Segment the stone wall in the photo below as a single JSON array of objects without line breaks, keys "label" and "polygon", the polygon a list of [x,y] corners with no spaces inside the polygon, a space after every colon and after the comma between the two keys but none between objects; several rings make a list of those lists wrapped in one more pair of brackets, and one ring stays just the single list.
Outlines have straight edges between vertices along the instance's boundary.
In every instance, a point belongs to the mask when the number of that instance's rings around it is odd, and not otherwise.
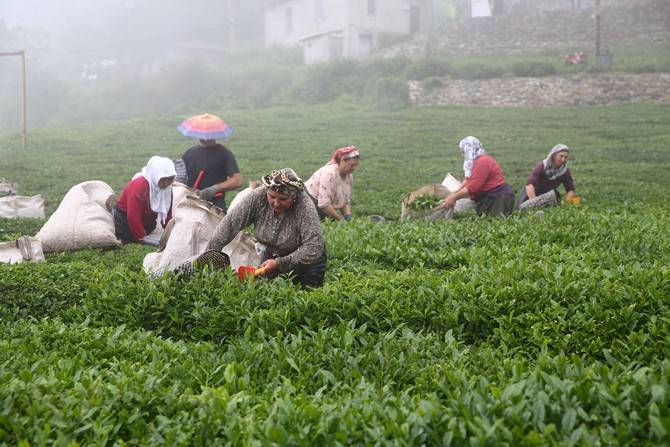
[{"label": "stone wall", "polygon": [[670,74],[618,74],[559,76],[536,78],[507,78],[471,81],[466,80],[436,79],[409,82],[409,94],[411,103],[420,106],[477,106],[500,107],[535,107],[597,105],[610,105],[641,102],[660,103],[670,103]]},{"label": "stone wall", "polygon": [[[592,50],[595,44],[595,23],[592,9],[546,11],[479,18],[472,18],[455,21],[445,29],[426,35],[419,35],[410,40],[379,50],[379,56],[384,57],[404,56],[415,57],[442,55],[525,52],[559,49],[569,49],[583,51]],[[670,42],[670,0],[628,0],[624,2],[612,0],[602,0],[601,40],[603,48],[625,41]]]}]

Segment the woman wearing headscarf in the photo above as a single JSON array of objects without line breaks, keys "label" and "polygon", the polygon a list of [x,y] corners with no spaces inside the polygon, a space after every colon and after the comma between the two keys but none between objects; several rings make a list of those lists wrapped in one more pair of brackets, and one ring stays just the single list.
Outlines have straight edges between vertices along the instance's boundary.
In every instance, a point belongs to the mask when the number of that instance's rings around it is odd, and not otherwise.
[{"label": "woman wearing headscarf", "polygon": [[113,210],[116,237],[124,243],[136,242],[156,245],[156,241],[146,238],[159,224],[164,228],[171,218],[172,194],[171,186],[176,175],[174,164],[169,158],[153,156],[142,169],[124,188]]},{"label": "woman wearing headscarf", "polygon": [[319,169],[309,178],[305,184],[308,192],[312,197],[317,205],[320,217],[329,217],[335,221],[344,220],[348,221],[352,219],[351,201],[350,203],[353,184],[353,173],[360,161],[360,154],[358,148],[354,145],[336,149],[332,155],[329,163]]},{"label": "woman wearing headscarf", "polygon": [[492,217],[510,214],[514,206],[514,195],[510,186],[506,183],[502,169],[496,160],[488,154],[479,140],[471,135],[460,141],[459,146],[460,152],[464,158],[464,171],[465,179],[461,188],[457,191],[449,194],[444,201],[445,207],[452,208],[459,199],[469,197],[475,202],[475,209],[478,214],[487,214]]},{"label": "woman wearing headscarf", "polygon": [[575,190],[574,184],[571,172],[567,164],[570,151],[569,147],[564,144],[557,144],[550,151],[546,158],[537,163],[530,175],[525,186],[521,191],[517,204],[517,208],[523,203],[530,199],[534,199],[553,191],[554,195],[550,197],[551,201],[542,201],[541,205],[556,204],[560,195],[557,189],[562,183],[566,191],[566,200],[572,200]]},{"label": "woman wearing headscarf", "polygon": [[266,247],[265,259],[260,266],[264,276],[272,278],[280,274],[294,274],[294,282],[298,282],[307,287],[317,287],[323,284],[326,266],[326,259],[324,238],[317,211],[310,196],[306,193],[303,182],[290,167],[274,171],[262,178],[263,185],[253,190],[223,218],[215,230],[206,249],[220,251],[226,245],[244,228],[253,224],[255,229],[255,238]]}]

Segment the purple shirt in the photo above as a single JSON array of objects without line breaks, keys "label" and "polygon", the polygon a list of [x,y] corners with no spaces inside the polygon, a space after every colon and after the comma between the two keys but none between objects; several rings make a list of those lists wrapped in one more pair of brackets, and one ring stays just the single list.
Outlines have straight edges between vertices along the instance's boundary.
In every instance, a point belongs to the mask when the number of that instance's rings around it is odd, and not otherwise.
[{"label": "purple shirt", "polygon": [[551,180],[544,175],[544,166],[543,161],[539,161],[533,170],[526,183],[527,184],[532,184],[535,188],[536,195],[540,195],[555,189],[562,183],[566,190],[566,192],[574,191],[575,189],[570,169],[567,169],[564,174]]}]

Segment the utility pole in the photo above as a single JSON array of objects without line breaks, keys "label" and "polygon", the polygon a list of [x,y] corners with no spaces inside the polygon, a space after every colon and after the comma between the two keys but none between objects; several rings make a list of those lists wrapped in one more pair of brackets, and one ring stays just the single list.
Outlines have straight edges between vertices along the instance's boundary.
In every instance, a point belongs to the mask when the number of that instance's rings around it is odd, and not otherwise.
[{"label": "utility pole", "polygon": [[19,51],[17,52],[8,52],[0,53],[0,57],[7,56],[20,56],[22,60],[22,144],[24,150],[27,146],[27,94],[26,71],[26,51]]},{"label": "utility pole", "polygon": [[601,21],[600,12],[600,0],[595,0],[595,11],[596,33],[596,59],[598,59],[601,53],[600,48]]}]

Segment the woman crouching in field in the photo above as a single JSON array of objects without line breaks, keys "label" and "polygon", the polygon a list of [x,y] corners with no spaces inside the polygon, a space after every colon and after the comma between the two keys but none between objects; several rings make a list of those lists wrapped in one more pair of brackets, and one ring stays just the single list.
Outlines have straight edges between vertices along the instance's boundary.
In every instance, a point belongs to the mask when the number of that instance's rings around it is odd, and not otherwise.
[{"label": "woman crouching in field", "polygon": [[329,217],[336,221],[345,220],[349,222],[352,218],[352,213],[350,200],[353,186],[353,178],[352,174],[359,164],[360,154],[357,146],[347,146],[335,150],[329,163],[317,170],[304,184],[316,203],[321,218]]},{"label": "woman crouching in field", "polygon": [[116,237],[124,243],[138,242],[153,245],[158,245],[158,241],[147,236],[160,224],[165,227],[171,218],[172,196],[172,184],[176,175],[176,171],[172,160],[163,157],[153,156],[142,169],[124,188],[113,210]]},{"label": "woman crouching in field", "polygon": [[256,239],[266,246],[266,258],[260,267],[264,276],[272,278],[280,274],[295,274],[294,281],[308,287],[316,287],[322,285],[325,275],[326,259],[324,238],[318,214],[311,197],[305,192],[303,182],[291,168],[273,171],[262,178],[264,186],[252,190],[236,207],[232,208],[215,229],[207,248],[209,250],[220,250],[231,241],[245,227],[254,224]]},{"label": "woman crouching in field", "polygon": [[558,144],[552,148],[547,157],[536,164],[527,181],[525,186],[521,191],[516,206],[518,208],[529,208],[541,206],[555,205],[559,203],[560,194],[557,189],[562,183],[566,191],[566,200],[571,201],[574,195],[575,189],[571,172],[567,165],[570,149],[565,144]]},{"label": "woman crouching in field", "polygon": [[459,150],[464,159],[464,173],[465,179],[462,185],[461,189],[448,195],[444,201],[445,207],[452,208],[458,199],[469,197],[475,202],[475,209],[478,214],[486,214],[492,217],[511,214],[514,204],[514,195],[512,189],[505,181],[502,169],[496,160],[487,154],[479,139],[469,136],[459,142]]}]

